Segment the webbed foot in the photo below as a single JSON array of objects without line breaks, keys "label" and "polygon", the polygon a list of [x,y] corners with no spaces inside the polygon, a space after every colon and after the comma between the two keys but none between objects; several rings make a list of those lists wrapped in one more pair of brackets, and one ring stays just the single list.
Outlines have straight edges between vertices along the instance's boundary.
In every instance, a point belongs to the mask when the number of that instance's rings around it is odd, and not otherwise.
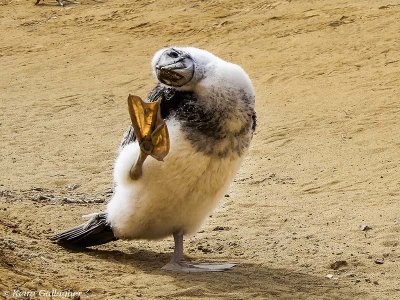
[{"label": "webbed foot", "polygon": [[188,273],[209,272],[219,272],[229,270],[233,268],[236,264],[232,263],[226,263],[222,264],[214,263],[200,263],[178,262],[180,263],[174,262],[170,262],[161,269],[174,272]]},{"label": "webbed foot", "polygon": [[167,271],[187,273],[210,272],[219,272],[229,270],[233,268],[237,264],[233,263],[225,263],[221,264],[217,263],[196,263],[186,262],[182,260],[183,256],[183,231],[178,231],[173,234],[175,244],[174,253],[169,263],[166,264],[162,269]]}]

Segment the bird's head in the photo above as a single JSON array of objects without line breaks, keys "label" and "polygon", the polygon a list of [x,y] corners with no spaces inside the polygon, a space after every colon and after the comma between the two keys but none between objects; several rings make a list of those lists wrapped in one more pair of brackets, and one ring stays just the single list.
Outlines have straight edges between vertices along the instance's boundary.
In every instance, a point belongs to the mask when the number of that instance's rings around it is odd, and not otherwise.
[{"label": "bird's head", "polygon": [[153,71],[159,82],[171,87],[173,87],[179,90],[193,90],[198,83],[205,78],[212,68],[210,64],[215,63],[219,58],[204,50],[192,47],[171,47],[167,48],[163,48],[156,52],[152,60]]},{"label": "bird's head", "polygon": [[171,47],[172,48],[163,49],[157,52],[153,60],[153,66],[155,74],[158,80],[162,83],[169,86],[176,87],[181,87],[191,82],[194,76],[195,72],[195,63],[191,55],[187,52],[177,48]]}]

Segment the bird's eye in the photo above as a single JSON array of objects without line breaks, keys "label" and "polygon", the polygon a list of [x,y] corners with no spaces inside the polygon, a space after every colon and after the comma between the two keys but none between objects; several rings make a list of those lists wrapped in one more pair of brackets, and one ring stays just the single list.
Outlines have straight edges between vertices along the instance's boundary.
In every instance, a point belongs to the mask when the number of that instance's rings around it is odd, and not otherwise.
[{"label": "bird's eye", "polygon": [[174,51],[170,53],[169,56],[173,58],[178,58],[179,56],[180,55],[176,52]]}]

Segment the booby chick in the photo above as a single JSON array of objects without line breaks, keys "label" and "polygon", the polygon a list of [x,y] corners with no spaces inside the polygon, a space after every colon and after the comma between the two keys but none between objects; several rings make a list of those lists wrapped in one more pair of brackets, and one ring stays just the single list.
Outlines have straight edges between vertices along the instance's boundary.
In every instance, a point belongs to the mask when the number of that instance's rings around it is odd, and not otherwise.
[{"label": "booby chick", "polygon": [[137,160],[139,153],[139,146],[131,126],[122,141],[114,169],[115,191],[104,213],[92,214],[88,223],[50,237],[62,245],[84,247],[102,244],[119,239],[129,240],[136,239],[160,239],[173,235],[175,243],[175,250],[170,262],[162,269],[186,272],[221,271],[232,268],[235,264],[195,264],[182,261],[183,253],[183,236],[195,233],[206,217],[215,207],[218,200],[223,196],[239,167],[251,141],[256,124],[255,103],[255,94],[249,77],[240,66],[225,61],[207,51],[191,47],[172,47],[159,50],[152,59],[152,67],[158,83],[146,100],[153,101],[161,97],[161,114],[168,127],[170,142],[170,150],[163,162],[150,158],[144,162],[142,176],[135,181],[130,178],[130,169]]}]

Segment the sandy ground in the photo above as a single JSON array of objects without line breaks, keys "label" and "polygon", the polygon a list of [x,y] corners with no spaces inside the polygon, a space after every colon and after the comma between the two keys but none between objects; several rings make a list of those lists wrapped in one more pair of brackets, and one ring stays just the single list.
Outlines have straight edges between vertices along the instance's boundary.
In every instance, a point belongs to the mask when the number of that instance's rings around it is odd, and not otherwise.
[{"label": "sandy ground", "polygon": [[[400,1],[322,1],[178,1],[86,0],[61,8],[52,0],[45,0],[42,5],[34,6],[32,0],[0,0],[0,291],[0,299],[24,299],[22,292],[34,292],[30,299],[49,298],[37,295],[40,290],[81,291],[80,299],[361,299],[400,299],[400,167]],[[125,101],[129,92],[145,96],[154,84],[149,63],[154,52],[165,45],[190,45],[205,48],[225,59],[242,65],[252,79],[256,88],[259,125],[247,159],[217,211],[207,221],[200,232],[186,241],[186,253],[192,260],[235,261],[240,264],[233,270],[225,273],[187,275],[167,273],[159,269],[169,260],[173,240],[119,242],[80,252],[63,249],[45,239],[48,234],[80,223],[82,214],[102,210],[111,192],[113,163],[121,136],[130,122]],[[361,224],[366,224],[372,229],[361,231]]]}]

